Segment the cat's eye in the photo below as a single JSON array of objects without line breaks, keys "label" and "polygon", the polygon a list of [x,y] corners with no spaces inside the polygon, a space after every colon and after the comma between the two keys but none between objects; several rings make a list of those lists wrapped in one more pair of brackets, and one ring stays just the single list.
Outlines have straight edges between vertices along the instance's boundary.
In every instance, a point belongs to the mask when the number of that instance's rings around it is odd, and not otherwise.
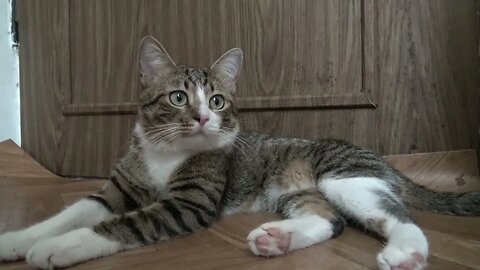
[{"label": "cat's eye", "polygon": [[219,95],[216,95],[212,96],[209,102],[209,105],[211,109],[215,110],[219,110],[223,108],[225,103],[224,100],[223,96]]},{"label": "cat's eye", "polygon": [[188,99],[187,94],[183,91],[178,90],[171,93],[169,98],[171,103],[176,106],[185,106],[187,103]]}]

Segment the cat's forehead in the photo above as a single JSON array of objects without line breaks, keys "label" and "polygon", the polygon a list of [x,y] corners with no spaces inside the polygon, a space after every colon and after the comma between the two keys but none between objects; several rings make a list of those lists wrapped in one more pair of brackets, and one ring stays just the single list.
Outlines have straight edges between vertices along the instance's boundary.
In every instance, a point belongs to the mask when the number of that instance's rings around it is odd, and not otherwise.
[{"label": "cat's forehead", "polygon": [[215,89],[218,90],[215,82],[216,80],[214,76],[213,77],[209,68],[191,68],[187,67],[179,66],[174,73],[173,80],[173,84],[177,87],[182,87],[187,90],[192,90],[201,88],[207,91],[214,92]]},{"label": "cat's forehead", "polygon": [[175,80],[179,83],[183,83],[184,81],[188,81],[192,82],[196,84],[199,83],[204,83],[205,81],[206,80],[211,79],[210,72],[211,74],[210,69],[206,68],[192,68],[180,66],[181,67],[178,67],[174,73]]}]

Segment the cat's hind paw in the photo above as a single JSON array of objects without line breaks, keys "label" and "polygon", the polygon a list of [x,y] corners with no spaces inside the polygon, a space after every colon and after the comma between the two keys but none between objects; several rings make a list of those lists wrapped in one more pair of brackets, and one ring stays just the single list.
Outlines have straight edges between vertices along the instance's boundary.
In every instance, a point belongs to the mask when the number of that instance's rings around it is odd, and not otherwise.
[{"label": "cat's hind paw", "polygon": [[384,270],[419,270],[423,269],[427,266],[428,248],[428,243],[422,231],[414,224],[397,224],[392,228],[391,235],[386,247],[377,256],[377,261],[379,269]]},{"label": "cat's hind paw", "polygon": [[384,270],[420,270],[426,268],[426,260],[424,256],[418,252],[411,252],[394,247],[387,248],[377,255],[377,260],[379,267],[379,269]]},{"label": "cat's hind paw", "polygon": [[290,244],[290,232],[285,232],[278,228],[268,228],[260,227],[250,232],[247,238],[249,247],[254,254],[258,256],[265,256],[265,257],[282,255],[288,252]]}]

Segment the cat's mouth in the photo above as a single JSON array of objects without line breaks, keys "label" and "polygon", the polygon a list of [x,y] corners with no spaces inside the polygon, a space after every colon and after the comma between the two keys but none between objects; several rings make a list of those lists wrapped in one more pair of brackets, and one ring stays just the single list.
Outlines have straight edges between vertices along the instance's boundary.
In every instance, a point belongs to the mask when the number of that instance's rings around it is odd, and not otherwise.
[{"label": "cat's mouth", "polygon": [[183,136],[191,137],[196,136],[203,136],[207,137],[211,135],[213,135],[212,132],[209,127],[205,126],[196,125],[191,128],[190,132]]},{"label": "cat's mouth", "polygon": [[192,131],[184,134],[183,136],[186,137],[203,136],[206,136],[210,135],[206,133],[204,129],[193,130],[192,128]]},{"label": "cat's mouth", "polygon": [[200,126],[199,125],[191,127],[190,131],[185,133],[183,136],[186,137],[193,137],[197,136],[204,137],[221,136],[222,134],[227,135],[228,132],[221,130],[223,129],[219,127],[209,126]]},{"label": "cat's mouth", "polygon": [[146,141],[154,145],[163,144],[189,143],[201,144],[205,142],[211,143],[216,142],[223,144],[228,143],[231,139],[238,132],[238,128],[231,128],[209,124],[201,126],[201,125],[181,123],[168,123],[166,124],[158,125],[146,128],[140,132]]}]

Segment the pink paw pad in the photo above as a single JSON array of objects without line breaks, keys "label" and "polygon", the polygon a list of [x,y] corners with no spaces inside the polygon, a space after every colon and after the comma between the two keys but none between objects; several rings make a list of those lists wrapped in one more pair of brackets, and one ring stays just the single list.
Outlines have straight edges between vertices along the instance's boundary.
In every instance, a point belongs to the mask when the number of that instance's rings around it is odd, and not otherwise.
[{"label": "pink paw pad", "polygon": [[283,232],[276,228],[270,228],[268,229],[262,229],[263,231],[260,235],[256,236],[254,242],[257,252],[254,251],[256,255],[267,256],[265,257],[272,256],[276,256],[284,254],[289,251],[290,243],[290,233]]},{"label": "pink paw pad", "polygon": [[405,261],[394,267],[392,267],[392,270],[412,270],[419,269],[419,266],[423,266],[426,264],[424,256],[417,252],[411,254],[412,256],[409,260]]}]

